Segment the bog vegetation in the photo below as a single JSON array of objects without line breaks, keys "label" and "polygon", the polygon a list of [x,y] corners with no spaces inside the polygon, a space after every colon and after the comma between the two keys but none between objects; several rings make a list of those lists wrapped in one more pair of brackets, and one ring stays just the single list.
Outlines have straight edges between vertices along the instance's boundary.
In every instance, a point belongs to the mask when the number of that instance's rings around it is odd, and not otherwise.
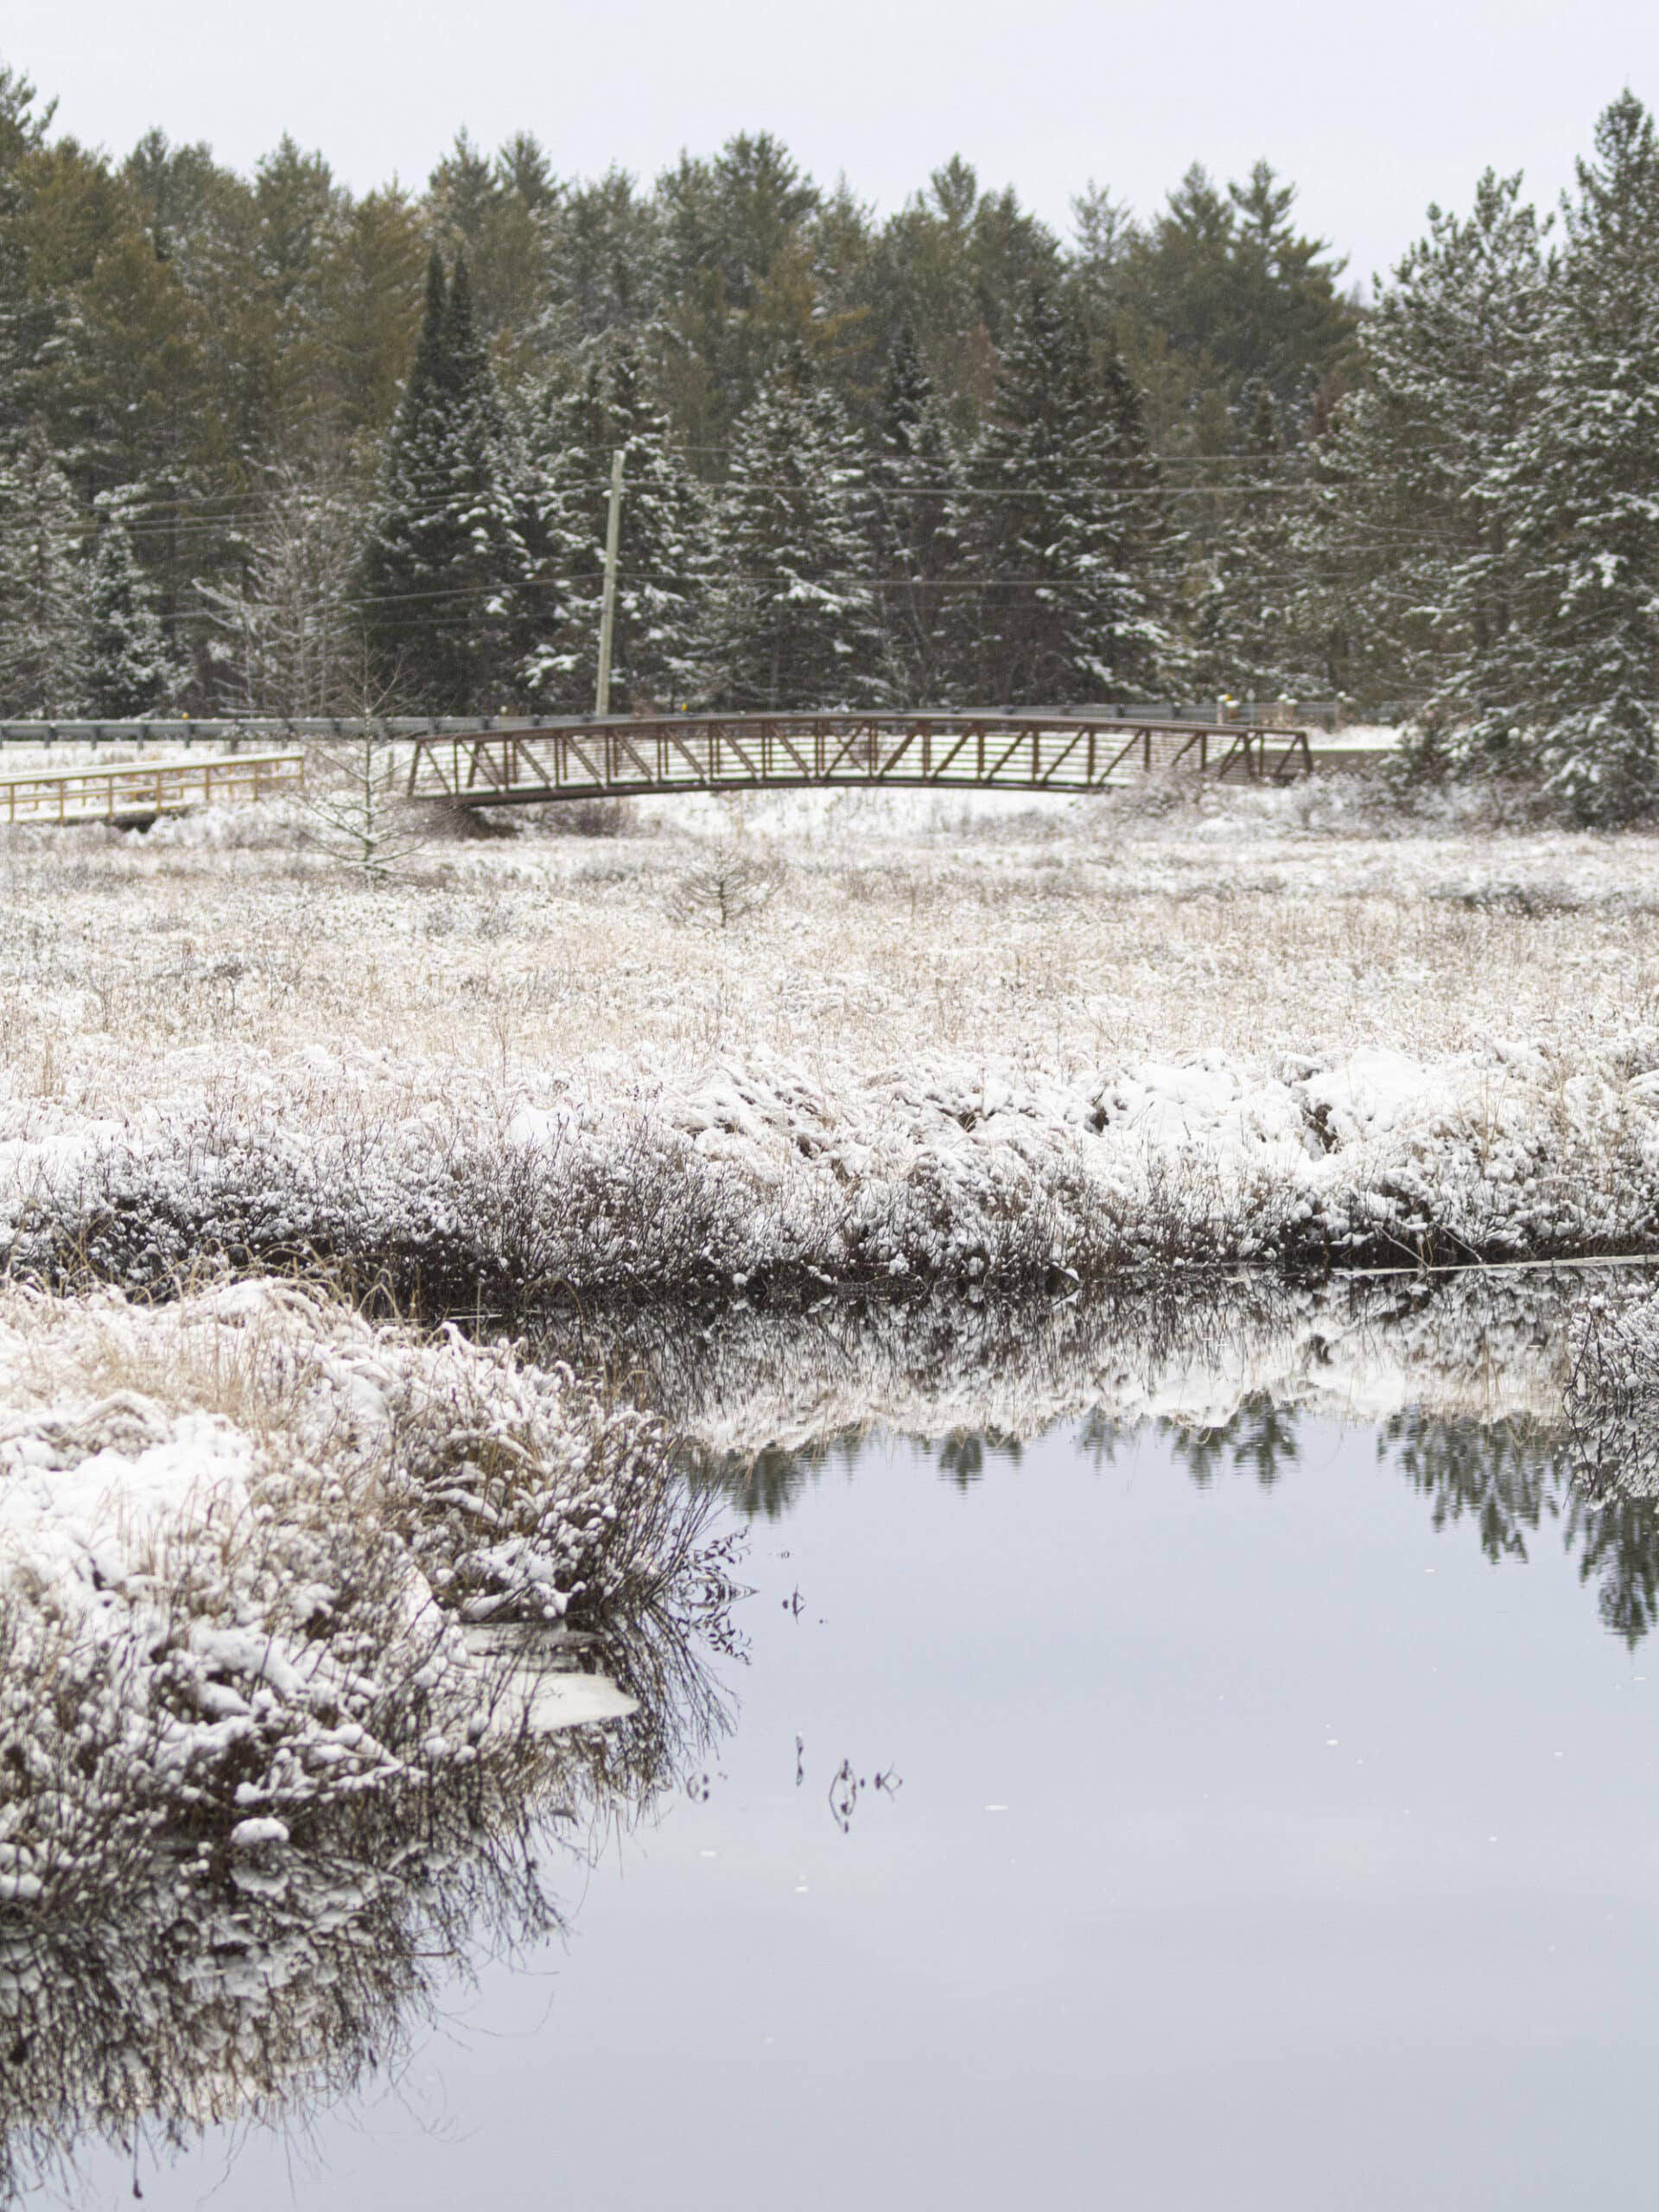
[{"label": "bog vegetation", "polygon": [[1559,218],[1535,213],[1518,178],[1483,177],[1465,213],[1429,210],[1426,233],[1364,304],[1336,252],[1298,228],[1294,188],[1265,162],[1224,186],[1195,166],[1148,217],[1089,185],[1065,239],[955,159],[883,219],[844,185],[826,192],[764,134],[679,160],[655,181],[561,178],[529,135],[490,154],[460,137],[422,190],[346,191],[323,156],[285,139],[246,177],[152,130],[119,161],[54,132],[52,110],[17,73],[0,71],[0,710],[9,715],[343,712],[363,690],[419,711],[586,710],[593,702],[607,482],[618,449],[625,473],[613,703],[731,706],[1117,702],[1154,696],[1336,697],[1411,714],[1418,768],[1525,773],[1592,819],[1639,812],[1655,796],[1656,524],[1645,493],[1659,469],[1659,139],[1633,93],[1613,101]]}]

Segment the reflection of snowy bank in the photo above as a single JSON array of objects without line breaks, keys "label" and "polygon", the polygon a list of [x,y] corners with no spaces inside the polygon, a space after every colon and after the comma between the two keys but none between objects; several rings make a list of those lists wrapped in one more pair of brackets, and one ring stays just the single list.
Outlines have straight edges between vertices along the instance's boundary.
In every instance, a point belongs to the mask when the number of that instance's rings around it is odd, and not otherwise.
[{"label": "reflection of snowy bank", "polygon": [[551,1083],[501,1104],[462,1080],[407,1116],[365,1112],[327,1093],[307,1102],[234,1096],[8,1143],[0,1163],[0,1211],[14,1270],[153,1284],[186,1273],[207,1254],[264,1267],[322,1256],[433,1301],[523,1309],[555,1293],[729,1293],[757,1280],[1032,1284],[1160,1263],[1267,1261],[1299,1268],[1406,1260],[1566,1256],[1641,1250],[1659,1238],[1659,1079],[1645,1054],[1567,1052],[1532,1045],[1428,1062],[1371,1048],[1332,1059],[1287,1058],[1256,1074],[1220,1054],[1059,1077],[941,1063],[878,1077],[762,1058],[696,1082]]},{"label": "reflection of snowy bank", "polygon": [[1567,1402],[1580,1478],[1592,1495],[1650,1499],[1659,1497],[1659,1302],[1643,1285],[1613,1282],[1581,1304],[1574,1315]]},{"label": "reflection of snowy bank", "polygon": [[826,1300],[805,1313],[736,1309],[699,1319],[643,1311],[609,1320],[560,1319],[548,1325],[544,1343],[579,1362],[607,1361],[700,1452],[735,1463],[771,1450],[798,1451],[872,1427],[927,1438],[973,1432],[1022,1440],[1059,1421],[1092,1414],[1122,1426],[1159,1418],[1193,1431],[1223,1428],[1253,1404],[1376,1423],[1409,1413],[1446,1421],[1560,1429],[1570,1310],[1608,1271],[1522,1269],[1433,1274],[1348,1276],[1313,1285],[1290,1284],[1259,1270],[1236,1275],[1162,1277],[1157,1283],[1067,1300]]},{"label": "reflection of snowy bank", "polygon": [[[810,1314],[734,1312],[696,1321],[638,1313],[612,1325],[559,1323],[551,1340],[611,1361],[684,1433],[696,1475],[752,1513],[784,1514],[823,1471],[849,1471],[869,1431],[925,1440],[943,1474],[967,1487],[1050,1427],[1070,1427],[1069,1451],[1109,1464],[1142,1423],[1160,1427],[1171,1459],[1205,1489],[1226,1478],[1269,1485],[1297,1474],[1306,1420],[1352,1421],[1375,1430],[1381,1461],[1421,1496],[1427,1516],[1498,1563],[1563,1547],[1608,1630],[1634,1645],[1652,1631],[1659,1605],[1659,1519],[1650,1500],[1593,1493],[1581,1481],[1562,1415],[1571,1316],[1578,1302],[1619,1271],[1521,1270],[1435,1276],[1355,1277],[1300,1287],[1258,1272],[1065,1301],[827,1300]],[[1046,1510],[1043,1484],[1027,1491],[1033,1514]],[[1328,1465],[1328,1435],[1306,1457]]]},{"label": "reflection of snowy bank", "polygon": [[[680,1637],[673,1670],[646,1649],[632,1677],[638,1710],[620,1731],[578,1727],[482,1749],[471,1764],[427,1756],[369,1796],[332,1795],[283,1842],[268,1822],[232,1847],[198,1840],[201,1814],[181,1790],[167,1831],[108,1850],[103,1891],[68,1914],[5,1909],[0,1922],[0,2198],[65,2170],[95,2143],[181,2146],[208,2127],[241,2122],[302,2127],[308,2114],[397,2070],[445,1983],[483,1955],[507,1954],[562,1926],[547,1876],[563,1859],[574,1875],[601,1837],[674,1783],[717,1718],[687,1622],[658,1621]],[[34,1747],[41,1786],[77,1753],[68,1727],[54,1743]],[[609,1657],[629,1668],[637,1630],[613,1640]]]}]

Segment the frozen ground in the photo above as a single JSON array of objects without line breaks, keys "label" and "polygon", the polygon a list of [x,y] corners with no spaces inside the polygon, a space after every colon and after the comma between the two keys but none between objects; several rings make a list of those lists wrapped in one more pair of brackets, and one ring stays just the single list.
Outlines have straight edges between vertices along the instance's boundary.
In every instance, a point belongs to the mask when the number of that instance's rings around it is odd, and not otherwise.
[{"label": "frozen ground", "polygon": [[[1641,1248],[1655,1233],[1659,1179],[1659,845],[1442,817],[1402,823],[1357,779],[1335,777],[1280,792],[966,804],[897,792],[613,809],[590,836],[529,820],[433,844],[381,889],[306,847],[301,820],[274,806],[204,815],[135,834],[16,830],[0,845],[0,1205],[18,1262],[151,1281],[215,1247],[257,1262],[319,1249],[448,1296],[531,1300],[551,1287],[720,1287],[760,1274],[1026,1276],[1151,1261],[1532,1254]],[[718,927],[716,883],[736,858],[741,912]]]}]

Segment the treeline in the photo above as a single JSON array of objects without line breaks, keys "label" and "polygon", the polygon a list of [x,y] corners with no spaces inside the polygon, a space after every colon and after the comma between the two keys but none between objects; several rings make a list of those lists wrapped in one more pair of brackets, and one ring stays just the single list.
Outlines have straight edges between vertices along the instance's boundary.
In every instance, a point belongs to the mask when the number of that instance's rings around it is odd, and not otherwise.
[{"label": "treeline", "polygon": [[1331,696],[1414,708],[1421,765],[1518,766],[1558,782],[1586,812],[1629,811],[1651,792],[1659,678],[1659,149],[1646,111],[1627,93],[1605,114],[1558,234],[1524,205],[1518,180],[1484,179],[1467,217],[1439,213],[1369,308],[1342,292],[1342,263],[1295,225],[1293,189],[1264,164],[1224,188],[1195,168],[1145,221],[1090,187],[1066,241],[955,160],[889,219],[811,182],[772,138],[741,137],[657,179],[563,180],[528,136],[487,156],[461,137],[420,193],[346,191],[321,157],[285,141],[246,179],[152,132],[120,163],[61,136],[29,83],[0,69],[0,711],[33,713],[586,710],[593,703],[607,492],[614,452],[625,473],[613,703],[1106,702],[1149,696]]}]

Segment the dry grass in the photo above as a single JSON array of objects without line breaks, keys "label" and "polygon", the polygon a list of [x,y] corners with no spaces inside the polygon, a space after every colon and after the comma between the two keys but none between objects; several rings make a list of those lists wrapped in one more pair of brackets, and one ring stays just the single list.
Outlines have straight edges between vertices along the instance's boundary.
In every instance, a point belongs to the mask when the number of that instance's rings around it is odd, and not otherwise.
[{"label": "dry grass", "polygon": [[147,1098],[227,1088],[280,1062],[298,1093],[346,1068],[388,1105],[416,1107],[449,1070],[500,1083],[594,1062],[679,1077],[737,1052],[882,1071],[934,1052],[1066,1076],[1107,1061],[1221,1049],[1252,1060],[1377,1045],[1434,1056],[1509,1036],[1606,1041],[1659,1010],[1659,929],[1652,839],[1433,829],[1386,837],[1322,823],[1294,792],[1275,801],[1236,795],[1147,822],[1109,801],[1057,802],[1041,813],[942,810],[925,799],[750,804],[744,831],[787,863],[776,896],[739,931],[683,927],[670,916],[706,831],[729,837],[715,807],[644,815],[638,835],[598,840],[530,833],[439,848],[407,885],[376,889],[299,848],[296,826],[273,808],[160,827],[145,838],[92,830],[11,832],[0,849],[0,1125],[17,1135],[60,1114],[130,1116]]}]

